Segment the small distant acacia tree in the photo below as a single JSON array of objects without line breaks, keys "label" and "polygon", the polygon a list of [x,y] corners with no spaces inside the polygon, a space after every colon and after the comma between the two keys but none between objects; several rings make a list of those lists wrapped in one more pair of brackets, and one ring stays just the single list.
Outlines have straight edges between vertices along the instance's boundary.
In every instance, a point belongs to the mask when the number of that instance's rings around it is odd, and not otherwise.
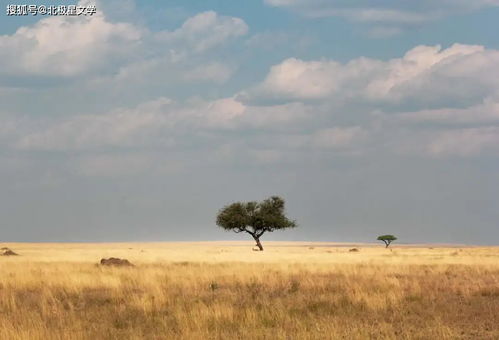
[{"label": "small distant acacia tree", "polygon": [[263,251],[263,247],[260,241],[261,236],[265,233],[289,228],[293,228],[297,226],[296,222],[288,219],[285,215],[285,200],[277,196],[273,196],[261,202],[239,202],[233,203],[222,208],[217,215],[216,224],[220,227],[228,231],[233,231],[237,233],[245,232],[251,235],[260,251]]},{"label": "small distant acacia tree", "polygon": [[386,247],[387,249],[391,243],[396,240],[398,238],[393,235],[380,235],[382,236],[378,236],[377,240],[383,241],[385,243]]}]

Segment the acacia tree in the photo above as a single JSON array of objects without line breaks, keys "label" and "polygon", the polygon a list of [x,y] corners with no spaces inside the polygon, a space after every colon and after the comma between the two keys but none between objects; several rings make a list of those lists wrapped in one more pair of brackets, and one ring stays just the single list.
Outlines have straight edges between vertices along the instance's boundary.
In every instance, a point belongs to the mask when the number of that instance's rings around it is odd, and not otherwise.
[{"label": "acacia tree", "polygon": [[260,237],[265,233],[289,228],[293,228],[297,226],[296,222],[288,219],[285,215],[285,201],[281,198],[277,196],[273,196],[261,202],[239,202],[233,203],[222,208],[217,215],[216,224],[220,227],[228,231],[233,231],[237,233],[245,232],[251,235],[260,251],[263,251],[263,247],[260,241]]},{"label": "acacia tree", "polygon": [[378,236],[377,240],[383,241],[385,243],[386,247],[387,249],[391,243],[396,240],[398,238],[393,235],[380,235],[382,236]]}]

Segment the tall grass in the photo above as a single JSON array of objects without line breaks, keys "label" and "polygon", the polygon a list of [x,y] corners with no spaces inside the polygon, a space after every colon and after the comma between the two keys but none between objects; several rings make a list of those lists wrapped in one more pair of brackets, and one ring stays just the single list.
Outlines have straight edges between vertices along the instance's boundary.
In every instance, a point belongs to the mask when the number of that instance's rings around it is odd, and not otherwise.
[{"label": "tall grass", "polygon": [[[397,248],[392,251],[370,247],[360,247],[360,253],[349,253],[346,247],[299,247],[277,243],[269,245],[264,253],[252,252],[250,245],[198,244],[44,245],[8,245],[23,255],[15,258],[0,258],[0,339],[342,339],[499,339],[499,248],[432,249],[424,248]],[[101,256],[125,256],[137,265],[131,268],[106,268],[96,264]]]}]

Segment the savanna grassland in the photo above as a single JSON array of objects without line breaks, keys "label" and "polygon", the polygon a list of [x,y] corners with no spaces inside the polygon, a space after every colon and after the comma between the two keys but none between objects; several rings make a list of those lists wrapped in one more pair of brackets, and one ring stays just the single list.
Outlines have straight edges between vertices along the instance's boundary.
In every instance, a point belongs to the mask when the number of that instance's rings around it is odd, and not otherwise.
[{"label": "savanna grassland", "polygon": [[[394,246],[392,252],[381,245],[357,245],[358,252],[349,252],[353,246],[326,244],[310,244],[267,242],[265,252],[251,251],[252,243],[225,243],[101,244],[5,244],[21,256],[0,257],[0,339],[499,339],[499,248],[418,246],[410,247]],[[101,258],[111,256],[129,259],[135,267],[103,267],[97,264]]]}]

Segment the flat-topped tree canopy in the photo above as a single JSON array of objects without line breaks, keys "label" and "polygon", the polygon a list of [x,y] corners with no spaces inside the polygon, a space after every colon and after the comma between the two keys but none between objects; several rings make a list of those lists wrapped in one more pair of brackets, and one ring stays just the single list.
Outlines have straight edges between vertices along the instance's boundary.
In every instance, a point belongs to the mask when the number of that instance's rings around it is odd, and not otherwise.
[{"label": "flat-topped tree canopy", "polygon": [[382,236],[378,236],[377,240],[383,241],[385,243],[386,247],[386,248],[394,241],[398,238],[393,235],[380,235]]},{"label": "flat-topped tree canopy", "polygon": [[220,210],[216,221],[217,225],[226,230],[238,233],[245,232],[249,234],[254,238],[259,249],[263,251],[263,247],[260,242],[260,237],[266,232],[271,232],[278,230],[289,228],[293,228],[297,226],[296,222],[289,219],[285,216],[285,200],[277,196],[273,196],[261,202],[237,202],[226,206]]}]

